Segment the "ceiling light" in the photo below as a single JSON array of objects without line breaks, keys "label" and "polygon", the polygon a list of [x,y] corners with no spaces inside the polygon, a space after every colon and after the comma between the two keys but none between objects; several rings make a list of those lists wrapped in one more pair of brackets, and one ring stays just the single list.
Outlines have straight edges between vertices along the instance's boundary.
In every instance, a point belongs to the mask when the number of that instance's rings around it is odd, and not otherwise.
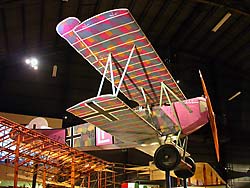
[{"label": "ceiling light", "polygon": [[26,59],[25,62],[26,64],[30,64],[30,59]]},{"label": "ceiling light", "polygon": [[38,65],[38,60],[35,58],[31,58],[31,60],[30,61],[32,66],[34,66]]},{"label": "ceiling light", "polygon": [[241,94],[240,90],[239,92],[238,92],[228,99],[228,101],[231,101],[232,100]]},{"label": "ceiling light", "polygon": [[216,32],[229,18],[232,14],[229,12],[217,23],[217,25],[211,30],[214,32]]},{"label": "ceiling light", "polygon": [[31,58],[27,58],[25,61],[26,64],[31,66],[33,69],[37,70],[38,68],[38,60],[36,58],[32,57]]}]

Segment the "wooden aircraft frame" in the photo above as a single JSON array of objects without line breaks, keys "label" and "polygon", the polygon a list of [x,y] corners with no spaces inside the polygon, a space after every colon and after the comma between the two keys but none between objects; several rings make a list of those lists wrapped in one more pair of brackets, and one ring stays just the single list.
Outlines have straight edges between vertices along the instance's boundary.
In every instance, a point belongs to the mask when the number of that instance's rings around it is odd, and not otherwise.
[{"label": "wooden aircraft frame", "polygon": [[[29,129],[19,124],[0,116],[0,144],[1,142],[0,150],[1,154],[0,161],[4,160],[9,161],[5,164],[9,165],[13,164],[14,170],[14,187],[17,188],[18,178],[18,170],[35,171],[42,179],[43,187],[46,187],[46,182],[49,182],[49,177],[58,178],[58,174],[61,177],[66,177],[65,182],[74,187],[75,183],[75,178],[79,178],[104,169],[110,165],[112,168],[112,163],[103,160],[71,147],[51,139],[48,137],[34,130]],[[58,182],[55,178],[53,181]],[[36,169],[34,166],[37,164]]]}]

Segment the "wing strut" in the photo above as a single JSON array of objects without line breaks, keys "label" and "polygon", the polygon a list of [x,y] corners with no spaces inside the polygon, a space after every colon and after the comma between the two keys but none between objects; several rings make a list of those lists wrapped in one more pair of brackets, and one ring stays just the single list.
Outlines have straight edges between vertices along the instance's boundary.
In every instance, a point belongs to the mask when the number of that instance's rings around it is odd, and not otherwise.
[{"label": "wing strut", "polygon": [[167,92],[167,91],[171,94],[172,94],[174,98],[178,101],[191,113],[192,113],[192,110],[178,97],[165,83],[161,82],[161,87],[160,102],[160,106],[162,106],[163,92],[164,90],[164,92],[167,97],[169,103],[171,104],[171,102],[170,97],[167,96],[169,96]]},{"label": "wing strut", "polygon": [[118,86],[117,88],[116,95],[117,96],[120,89],[122,83],[127,70],[129,64],[131,59],[136,46],[134,44],[132,48],[128,59],[123,73]]},{"label": "wing strut", "polygon": [[[191,113],[192,113],[192,110],[177,96],[175,94],[167,85],[162,82],[161,83],[160,103],[160,106],[162,106],[163,95],[163,91],[164,93],[167,98],[168,102],[170,105],[174,114],[177,124],[179,128],[179,130],[181,130],[180,122],[174,105],[173,104],[169,95],[169,93],[172,94],[174,98],[178,101]],[[177,140],[176,138],[176,142],[177,146],[179,141],[180,142],[179,138],[180,138],[181,131],[179,131],[178,130]],[[186,150],[184,151],[184,155],[185,157]]]},{"label": "wing strut", "polygon": [[151,117],[152,113],[152,112],[148,103],[147,96],[145,92],[143,87],[141,87],[141,92],[144,98],[144,99],[146,106],[147,109],[149,114],[150,114]]},{"label": "wing strut", "polygon": [[176,110],[172,102],[168,93],[166,89],[170,89],[162,82],[161,83],[161,93],[160,98],[161,96],[160,101],[160,106],[162,106],[162,102],[163,90],[165,95],[166,96],[169,103],[172,109],[177,122],[180,130],[181,130],[181,128],[178,116],[176,112]]},{"label": "wing strut", "polygon": [[115,82],[113,73],[112,60],[112,55],[110,52],[107,59],[107,61],[104,72],[102,78],[99,88],[98,92],[97,97],[101,95],[101,93],[102,89],[106,74],[107,74],[108,70],[109,67],[110,71],[110,79],[112,86],[112,92],[114,96],[117,96],[120,90],[121,85],[123,81],[129,64],[131,60],[131,59],[136,47],[137,46],[133,45],[132,49],[131,49],[129,57],[128,57],[126,65],[124,69],[121,77],[117,88],[115,88]]},{"label": "wing strut", "polygon": [[110,69],[111,79],[112,87],[112,91],[113,95],[115,95],[115,91],[114,80],[113,74],[112,63],[111,53],[109,53],[107,61],[104,72],[102,78],[99,88],[98,92],[97,97],[100,96],[102,89],[106,74],[107,74],[108,66]]}]

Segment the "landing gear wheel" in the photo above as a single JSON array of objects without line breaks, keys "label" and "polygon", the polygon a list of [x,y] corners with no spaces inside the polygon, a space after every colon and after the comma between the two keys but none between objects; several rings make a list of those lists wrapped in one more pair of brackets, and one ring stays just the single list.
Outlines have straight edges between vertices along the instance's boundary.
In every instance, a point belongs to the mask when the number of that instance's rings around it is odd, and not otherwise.
[{"label": "landing gear wheel", "polygon": [[164,171],[168,171],[172,170],[178,166],[181,160],[180,154],[178,150],[174,145],[170,144],[164,144],[166,145],[161,145],[156,151],[154,155],[154,162],[157,168]]},{"label": "landing gear wheel", "polygon": [[186,157],[185,160],[185,162],[189,164],[191,167],[191,168],[189,171],[188,169],[182,170],[175,170],[174,172],[177,177],[185,179],[188,178],[192,177],[194,174],[196,169],[196,165],[193,159],[189,157]]}]

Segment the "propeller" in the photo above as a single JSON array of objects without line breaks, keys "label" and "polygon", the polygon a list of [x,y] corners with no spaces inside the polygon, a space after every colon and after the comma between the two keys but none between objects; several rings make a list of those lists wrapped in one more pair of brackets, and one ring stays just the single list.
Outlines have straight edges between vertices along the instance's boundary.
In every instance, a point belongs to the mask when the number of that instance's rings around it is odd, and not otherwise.
[{"label": "propeller", "polygon": [[200,70],[199,71],[199,72],[202,84],[203,91],[205,96],[208,109],[209,116],[211,128],[214,141],[215,150],[216,152],[217,161],[221,160],[220,159],[219,148],[219,144],[217,130],[215,118],[215,116],[212,106],[210,98],[207,91],[205,83]]}]

